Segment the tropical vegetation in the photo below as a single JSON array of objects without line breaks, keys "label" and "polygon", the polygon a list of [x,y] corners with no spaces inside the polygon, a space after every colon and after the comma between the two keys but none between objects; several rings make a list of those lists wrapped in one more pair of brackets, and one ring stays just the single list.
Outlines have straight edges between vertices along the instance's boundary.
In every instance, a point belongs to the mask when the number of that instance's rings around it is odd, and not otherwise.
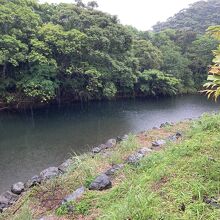
[{"label": "tropical vegetation", "polygon": [[208,27],[212,25],[219,24],[220,18],[219,9],[220,11],[220,4],[219,0],[211,0],[205,1],[201,0],[191,4],[189,8],[183,9],[176,14],[172,17],[170,17],[167,21],[163,22],[159,22],[155,25],[153,27],[154,31],[161,31],[166,29],[187,30],[195,31],[198,33],[204,33]]},{"label": "tropical vegetation", "polygon": [[[18,107],[41,104],[41,103],[62,102],[80,100],[85,101],[90,100],[111,99],[121,97],[172,95],[195,92],[200,89],[206,79],[207,67],[213,59],[212,51],[217,47],[218,41],[214,38],[194,29],[165,29],[159,32],[146,31],[146,32],[139,31],[132,27],[122,25],[116,16],[110,15],[97,10],[98,4],[93,1],[86,4],[79,0],[75,1],[75,4],[40,4],[35,0],[0,0],[0,107]],[[204,7],[210,7],[212,17],[206,13],[202,15],[204,19],[208,16],[207,25],[215,25],[218,20],[215,16],[220,14],[220,9],[217,1],[209,0]],[[193,16],[191,22],[193,26],[198,27]],[[194,12],[195,16],[201,15],[199,10]],[[188,10],[193,10],[193,5]]]},{"label": "tropical vegetation", "polygon": [[[215,63],[211,66],[210,66],[208,78],[206,79],[210,82],[208,82],[204,84],[205,90],[203,90],[208,96],[208,98],[213,97],[214,97],[215,101],[217,101],[217,100],[220,95],[220,44],[219,44],[217,49],[213,51],[214,56],[213,63]],[[211,26],[210,28],[209,26],[208,33],[212,36],[213,36],[220,41],[220,26]]]}]

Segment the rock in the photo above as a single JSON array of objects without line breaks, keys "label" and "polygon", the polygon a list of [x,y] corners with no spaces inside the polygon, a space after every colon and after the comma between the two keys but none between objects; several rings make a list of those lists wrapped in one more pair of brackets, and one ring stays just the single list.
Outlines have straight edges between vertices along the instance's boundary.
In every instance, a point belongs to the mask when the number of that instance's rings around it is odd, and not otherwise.
[{"label": "rock", "polygon": [[116,140],[117,142],[121,142],[127,140],[129,136],[127,135],[123,135],[125,136],[118,136]]},{"label": "rock", "polygon": [[172,135],[168,137],[168,140],[173,142],[177,141],[177,139],[176,135]]},{"label": "rock", "polygon": [[2,213],[5,207],[5,205],[4,204],[0,204],[0,213]]},{"label": "rock", "polygon": [[92,149],[92,153],[95,154],[97,154],[101,152],[101,151],[106,149],[110,147],[109,146],[105,144],[103,144],[99,145],[99,146]]},{"label": "rock", "polygon": [[208,160],[213,162],[217,162],[216,161],[213,157],[208,157]]},{"label": "rock", "polygon": [[160,126],[160,128],[164,128],[168,126],[172,126],[173,124],[174,123],[164,122],[166,123],[162,123]]},{"label": "rock", "polygon": [[41,176],[42,180],[45,180],[53,178],[59,175],[59,171],[57,167],[50,167],[44,170],[40,173],[40,178]]},{"label": "rock", "polygon": [[124,167],[124,165],[122,164],[116,164],[118,165],[114,165],[104,173],[108,176],[111,176],[115,174],[115,173]]},{"label": "rock", "polygon": [[144,154],[138,153],[134,153],[134,154],[129,156],[126,160],[126,161],[128,164],[137,165],[139,162],[144,156]]},{"label": "rock", "polygon": [[41,179],[40,176],[34,175],[36,176],[34,176],[29,180],[25,183],[25,187],[28,188],[30,188],[37,185],[41,183]]},{"label": "rock", "polygon": [[110,148],[117,146],[116,145],[116,141],[117,143],[116,139],[109,139],[105,144],[105,145],[107,149]]},{"label": "rock", "polygon": [[122,141],[124,141],[128,139],[130,137],[128,135],[124,135],[122,138]]},{"label": "rock", "polygon": [[98,146],[101,150],[107,149],[108,147],[104,144],[102,144]]},{"label": "rock", "polygon": [[0,213],[2,213],[8,209],[10,207],[5,205],[6,204],[0,204]]},{"label": "rock", "polygon": [[23,182],[19,182],[14,184],[11,186],[11,189],[12,193],[19,195],[24,191],[25,186]]},{"label": "rock", "polygon": [[19,196],[9,191],[6,192],[0,195],[0,204],[2,208],[6,208],[11,205],[15,202],[17,201],[18,197]]},{"label": "rock", "polygon": [[83,186],[81,187],[76,190],[71,194],[67,196],[63,199],[62,204],[64,204],[70,202],[75,201],[83,195],[85,191],[85,189]]},{"label": "rock", "polygon": [[177,141],[181,136],[182,138],[182,134],[180,132],[176,132],[176,134],[174,135],[169,136],[168,139],[170,141]]},{"label": "rock", "polygon": [[220,209],[220,205],[217,200],[218,199],[212,198],[207,198],[205,197],[203,201],[207,204],[208,204],[215,208]]},{"label": "rock", "polygon": [[103,153],[102,151],[102,157],[105,158],[111,158],[113,154],[113,153],[108,151],[104,151]]},{"label": "rock", "polygon": [[105,174],[102,174],[99,176],[90,184],[89,189],[92,190],[103,190],[108,189],[112,187],[112,184],[109,177]]},{"label": "rock", "polygon": [[160,126],[160,128],[162,128],[166,127],[166,124],[164,123],[163,122]]},{"label": "rock", "polygon": [[122,141],[122,137],[121,136],[117,136],[116,140],[118,144],[119,143]]},{"label": "rock", "polygon": [[103,150],[99,147],[96,147],[92,149],[92,153],[97,154],[101,152]]},{"label": "rock", "polygon": [[182,135],[180,132],[176,132],[176,135],[177,139],[183,136]]},{"label": "rock", "polygon": [[145,155],[152,152],[152,150],[150,148],[144,147],[142,148],[137,152],[144,155]]},{"label": "rock", "polygon": [[155,147],[159,147],[166,144],[166,141],[161,139],[162,140],[158,140],[154,142],[152,142],[152,146]]},{"label": "rock", "polygon": [[68,169],[72,163],[73,162],[72,159],[69,159],[64,162],[59,166],[58,165],[58,170],[59,170],[63,173],[67,172]]}]

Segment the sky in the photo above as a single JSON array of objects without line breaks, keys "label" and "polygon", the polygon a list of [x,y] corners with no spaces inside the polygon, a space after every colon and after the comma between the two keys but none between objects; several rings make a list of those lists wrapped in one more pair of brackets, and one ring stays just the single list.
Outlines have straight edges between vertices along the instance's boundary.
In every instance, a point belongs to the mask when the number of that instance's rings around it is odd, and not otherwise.
[{"label": "sky", "polygon": [[[155,24],[159,21],[165,21],[165,20],[184,8],[186,8],[191,4],[199,0],[132,0],[96,0],[99,5],[98,9],[113,15],[117,15],[121,23],[127,25],[131,25],[135,27],[140,30],[148,30]],[[64,2],[73,4],[74,0],[39,0],[39,2],[57,3]],[[84,3],[88,2],[88,0],[83,0]]]}]

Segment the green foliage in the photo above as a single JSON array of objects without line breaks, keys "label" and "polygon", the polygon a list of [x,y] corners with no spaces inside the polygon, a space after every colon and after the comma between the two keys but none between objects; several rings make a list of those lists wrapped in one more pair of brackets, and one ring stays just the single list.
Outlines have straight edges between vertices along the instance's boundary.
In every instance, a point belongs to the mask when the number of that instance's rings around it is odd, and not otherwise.
[{"label": "green foliage", "polygon": [[218,41],[212,37],[204,35],[205,36],[200,36],[194,41],[193,41],[191,46],[188,50],[187,52],[187,56],[191,62],[189,66],[191,70],[193,73],[193,80],[197,88],[200,88],[202,84],[203,84],[207,77],[208,67],[211,64],[213,57],[212,51],[217,48],[218,42]]},{"label": "green foliage", "polygon": [[33,220],[33,217],[30,209],[26,203],[25,206],[24,206],[19,214],[13,216],[12,220]]},{"label": "green foliage", "polygon": [[60,206],[60,207],[56,209],[56,215],[59,216],[67,215],[68,213],[68,205],[71,205],[68,203],[66,203]]},{"label": "green foliage", "polygon": [[144,70],[153,69],[159,69],[162,63],[162,54],[160,50],[156,47],[149,41],[143,40],[135,40],[133,44],[133,50],[134,56],[138,59],[139,63],[139,69],[142,73]]},{"label": "green foliage", "polygon": [[117,89],[115,85],[113,85],[115,84],[111,82],[107,82],[104,86],[103,93],[104,97],[106,97],[106,98],[110,99],[114,97],[115,97],[116,93],[117,93]]},{"label": "green foliage", "polygon": [[205,114],[197,121],[196,122],[194,126],[198,132],[199,129],[201,133],[201,131],[206,131],[215,132],[219,130],[220,124],[220,115],[218,114],[212,114],[210,117],[210,114]]},{"label": "green foliage", "polygon": [[212,25],[217,25],[219,24],[220,16],[220,4],[219,0],[208,0],[206,1],[202,0],[191,4],[189,8],[183,9],[178,13],[172,17],[170,18],[165,22],[159,22],[155,25],[153,27],[154,30],[158,32],[167,29],[171,28],[174,29],[189,30],[194,31],[198,33],[204,33],[209,26]]},{"label": "green foliage", "polygon": [[151,70],[145,71],[144,72],[140,74],[139,80],[139,84],[141,92],[147,95],[154,95],[152,96],[161,95],[173,95],[177,94],[179,83],[180,85],[180,81],[174,77],[170,76],[172,75],[165,74],[162,72],[158,70],[153,70],[155,69]]},{"label": "green foliage", "polygon": [[[207,66],[212,58],[210,51],[216,47],[216,41],[206,36],[200,36],[194,30],[175,30],[169,29],[156,33],[139,31],[133,27],[121,25],[116,17],[94,9],[99,5],[93,0],[86,5],[80,0],[75,1],[76,4],[40,4],[34,0],[0,0],[0,101],[6,105],[9,104],[19,106],[20,102],[28,103],[51,102],[57,100],[75,100],[112,99],[117,96],[156,95],[168,95],[186,92],[192,92],[195,88],[199,88],[203,82]],[[198,10],[210,7],[210,2],[217,6],[217,2],[210,0],[205,7],[195,3],[195,7],[199,6]],[[204,25],[215,23],[217,18],[211,16]],[[154,76],[145,72],[155,69],[159,70]],[[168,88],[159,88],[162,84]],[[179,88],[177,92],[177,83]]]},{"label": "green foliage", "polygon": [[84,185],[86,188],[89,188],[90,185],[94,180],[96,178],[90,175],[89,174],[85,180]]},{"label": "green foliage", "polygon": [[[220,95],[220,44],[217,49],[218,50],[213,51],[215,58],[213,59],[214,65],[211,66],[209,71],[209,75],[207,79],[209,82],[204,84],[204,87],[206,89],[201,92],[205,92],[208,97],[209,98],[213,96],[216,102],[217,100]],[[219,41],[220,41],[220,26],[213,26],[208,29],[208,33],[213,36]]]},{"label": "green foliage", "polygon": [[77,203],[76,203],[74,207],[75,207],[75,213],[79,215],[88,215],[91,207],[92,207],[92,205],[90,199],[92,198],[86,199],[88,198],[84,198],[84,199]]},{"label": "green foliage", "polygon": [[46,102],[50,100],[54,97],[55,97],[55,87],[54,82],[50,81],[52,80],[48,80],[41,78],[31,78],[24,83],[22,88],[24,93],[27,97],[31,97],[32,99],[41,100],[42,102]]}]

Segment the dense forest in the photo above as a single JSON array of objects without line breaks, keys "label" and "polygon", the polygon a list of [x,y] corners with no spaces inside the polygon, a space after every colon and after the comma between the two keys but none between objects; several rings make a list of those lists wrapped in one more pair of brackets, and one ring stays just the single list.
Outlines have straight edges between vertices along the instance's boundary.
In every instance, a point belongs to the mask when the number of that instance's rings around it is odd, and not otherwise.
[{"label": "dense forest", "polygon": [[[176,25],[158,24],[154,27],[155,31],[139,31],[132,27],[122,25],[116,17],[97,10],[97,4],[94,0],[85,5],[82,1],[76,0],[74,4],[40,4],[35,0],[0,0],[0,98],[1,106],[23,106],[32,104],[81,100],[102,99],[111,99],[115,97],[149,96],[170,95],[195,92],[205,81],[209,64],[211,64],[213,57],[212,51],[217,47],[218,41],[203,32],[208,26],[218,24],[220,20],[220,12],[219,1],[215,0],[204,1],[193,4],[189,9],[182,11],[167,22]],[[182,25],[183,20],[187,21]]]},{"label": "dense forest", "polygon": [[209,0],[207,1],[199,1],[191,5],[189,8],[181,10],[181,11],[172,17],[171,17],[165,22],[159,22],[155,25],[153,27],[154,31],[158,32],[169,28],[173,29],[191,31],[195,31],[198,33],[204,33],[209,26],[218,25],[220,22],[220,1],[218,0]]}]

